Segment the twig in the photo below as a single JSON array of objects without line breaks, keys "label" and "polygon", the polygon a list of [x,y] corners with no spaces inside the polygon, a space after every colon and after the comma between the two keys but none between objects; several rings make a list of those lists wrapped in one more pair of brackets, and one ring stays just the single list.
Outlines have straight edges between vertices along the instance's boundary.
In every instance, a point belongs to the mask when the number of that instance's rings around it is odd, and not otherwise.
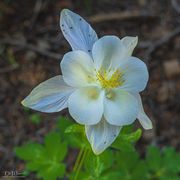
[{"label": "twig", "polygon": [[38,17],[41,10],[42,4],[42,0],[37,0],[35,4],[35,6],[33,11],[33,15],[31,19],[31,28],[34,26],[35,22]]},{"label": "twig", "polygon": [[53,33],[53,31],[57,32],[61,31],[60,30],[59,26],[54,26],[50,25],[52,26],[48,25],[50,26],[41,27],[37,28],[37,32],[35,33],[46,33],[52,31]]},{"label": "twig", "polygon": [[113,13],[101,14],[94,15],[90,17],[89,16],[89,21],[92,23],[97,23],[105,21],[120,20],[118,21],[123,20],[124,20],[136,18],[156,18],[157,16],[145,13],[144,13],[137,11],[126,11],[124,12],[117,12]]},{"label": "twig", "polygon": [[14,65],[3,68],[0,69],[0,74],[2,74],[10,72],[15,70],[20,66],[14,66],[16,65],[12,66]]},{"label": "twig", "polygon": [[138,42],[138,43],[137,47],[142,49],[146,49],[153,44],[151,43],[153,42],[147,41],[142,41]]},{"label": "twig", "polygon": [[0,146],[0,152],[7,153],[8,151],[8,149],[6,147]]},{"label": "twig", "polygon": [[171,0],[172,7],[178,12],[176,13],[180,13],[180,2],[179,4],[177,0]]},{"label": "twig", "polygon": [[173,31],[169,33],[165,36],[164,36],[160,39],[150,45],[146,52],[145,59],[147,61],[147,63],[150,58],[153,52],[159,48],[163,45],[167,43],[171,40],[176,36],[179,34],[180,34],[180,27],[177,28]]},{"label": "twig", "polygon": [[62,59],[62,55],[57,53],[51,52],[38,47],[39,46],[36,46],[32,44],[28,44],[25,42],[19,41],[15,39],[5,38],[6,39],[2,39],[0,40],[0,44],[3,43],[1,44],[5,44],[21,47],[23,49],[27,49],[35,52],[48,57],[51,58],[59,60],[61,57]]}]

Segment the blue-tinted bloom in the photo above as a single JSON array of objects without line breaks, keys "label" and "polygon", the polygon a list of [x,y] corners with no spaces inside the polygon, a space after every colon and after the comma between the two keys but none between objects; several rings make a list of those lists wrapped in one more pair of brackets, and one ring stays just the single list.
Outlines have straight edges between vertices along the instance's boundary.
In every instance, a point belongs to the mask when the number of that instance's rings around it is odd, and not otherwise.
[{"label": "blue-tinted bloom", "polygon": [[84,19],[78,15],[66,9],[61,12],[60,25],[64,36],[71,46],[73,51],[65,54],[60,64],[62,72],[62,76],[60,75],[50,79],[40,84],[23,100],[22,104],[30,108],[43,112],[58,112],[67,107],[72,117],[79,123],[85,125],[85,129],[87,137],[95,154],[99,154],[105,150],[109,146],[110,146],[120,132],[122,126],[131,124],[138,118],[140,122],[145,129],[152,129],[152,123],[143,110],[142,102],[139,93],[145,89],[148,79],[148,73],[146,65],[139,59],[131,55],[137,43],[138,39],[137,37],[125,37],[121,39],[115,36],[105,36],[99,39],[97,37],[96,33]]}]

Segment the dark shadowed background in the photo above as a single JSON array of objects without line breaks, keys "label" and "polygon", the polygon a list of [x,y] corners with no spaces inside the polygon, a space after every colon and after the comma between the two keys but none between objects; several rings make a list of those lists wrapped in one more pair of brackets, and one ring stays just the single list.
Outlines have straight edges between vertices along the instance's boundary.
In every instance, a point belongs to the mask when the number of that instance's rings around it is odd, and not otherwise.
[{"label": "dark shadowed background", "polygon": [[[59,17],[60,11],[64,8],[70,9],[84,17],[89,22],[96,31],[99,37],[106,35],[115,35],[120,37],[127,36],[139,36],[139,42],[133,54],[143,60],[149,68],[150,78],[147,88],[142,94],[144,106],[147,113],[153,122],[153,129],[148,131],[143,131],[143,136],[136,146],[143,156],[147,144],[155,144],[160,147],[171,145],[180,151],[180,110],[179,106],[180,96],[178,92],[180,91],[180,67],[179,63],[180,55],[180,2],[177,0],[131,0],[122,1],[116,0],[52,0],[33,0],[29,1],[19,0],[1,0],[0,3],[0,169],[5,169],[10,170],[17,169],[19,170],[24,169],[24,163],[16,158],[13,150],[15,146],[21,145],[31,139],[41,142],[44,135],[46,134],[54,127],[57,116],[62,115],[67,115],[68,111],[52,114],[38,113],[42,120],[40,123],[33,123],[32,116],[36,112],[23,108],[20,102],[36,85],[45,80],[61,73],[59,65],[63,55],[67,52],[71,50],[69,45],[63,36],[59,27]],[[71,151],[72,159],[75,152]],[[136,126],[140,126],[137,121]],[[71,166],[71,161],[68,166]]]}]

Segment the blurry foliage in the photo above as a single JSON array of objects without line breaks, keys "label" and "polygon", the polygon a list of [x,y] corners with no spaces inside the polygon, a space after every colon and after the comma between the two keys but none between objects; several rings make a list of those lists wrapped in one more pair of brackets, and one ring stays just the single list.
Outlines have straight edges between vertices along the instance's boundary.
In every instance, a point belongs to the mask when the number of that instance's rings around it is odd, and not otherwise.
[{"label": "blurry foliage", "polygon": [[93,1],[91,0],[81,0],[83,1],[79,1],[75,2],[77,3],[77,6],[83,6],[84,8],[85,10],[86,8],[86,13],[89,14],[91,14],[93,9]]},{"label": "blurry foliage", "polygon": [[29,119],[32,123],[37,125],[41,123],[42,119],[40,113],[36,112],[32,112],[30,108],[23,106],[24,112],[26,113],[29,118]]},{"label": "blurry foliage", "polygon": [[37,124],[39,124],[41,121],[42,120],[40,114],[36,113],[32,114],[29,116],[29,117],[32,123]]},{"label": "blurry foliage", "polygon": [[55,132],[51,132],[45,137],[45,141],[43,145],[42,145],[38,143],[30,142],[20,147],[16,147],[15,150],[17,156],[21,159],[25,160],[26,162],[26,170],[29,171],[33,171],[37,172],[37,176],[40,177],[45,180],[56,180],[58,176],[59,177],[63,177],[65,173],[65,164],[61,161],[63,161],[67,153],[67,143],[61,140],[59,133]]},{"label": "blurry foliage", "polygon": [[93,5],[92,4],[92,0],[83,0],[84,6],[85,6],[87,11],[89,12],[87,13],[91,13],[92,11]]},{"label": "blurry foliage", "polygon": [[10,49],[7,49],[7,57],[9,62],[12,66],[17,67],[20,65],[18,64],[12,49],[8,48]]},{"label": "blurry foliage", "polygon": [[64,177],[70,179],[74,179],[76,172],[67,172],[65,164],[65,159],[67,155],[68,148],[77,148],[75,149],[86,148],[88,151],[84,163],[79,173],[77,179],[90,180],[107,180],[111,179],[116,180],[150,180],[174,180],[179,179],[180,171],[180,154],[176,153],[174,149],[170,147],[165,147],[162,151],[158,148],[154,146],[148,147],[145,158],[141,158],[136,150],[135,151],[134,145],[141,136],[141,129],[137,129],[134,133],[131,126],[124,127],[117,139],[107,150],[98,156],[94,155],[86,138],[85,135],[83,126],[75,124],[69,119],[64,117],[60,117],[57,122],[56,129],[45,136],[44,140],[44,144],[41,144],[33,142],[29,142],[19,147],[15,148],[16,155],[26,162],[25,174],[27,175],[31,172],[35,172],[40,179],[49,180],[53,180]]}]

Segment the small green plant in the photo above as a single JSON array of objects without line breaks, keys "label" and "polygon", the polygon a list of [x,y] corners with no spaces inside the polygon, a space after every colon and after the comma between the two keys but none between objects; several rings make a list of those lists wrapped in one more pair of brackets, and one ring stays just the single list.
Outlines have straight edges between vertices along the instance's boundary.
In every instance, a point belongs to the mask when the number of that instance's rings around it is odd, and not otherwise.
[{"label": "small green plant", "polygon": [[[116,180],[161,180],[167,179],[178,180],[180,171],[180,154],[176,153],[174,149],[170,147],[167,147],[161,150],[154,146],[148,146],[145,158],[141,158],[137,151],[135,150],[134,145],[141,136],[141,130],[139,129],[133,132],[132,126],[124,127],[121,133],[111,147],[101,154],[97,156],[93,153],[84,133],[84,127],[73,123],[70,119],[64,117],[60,117],[57,122],[55,130],[47,134],[44,139],[44,143],[42,144],[35,142],[29,142],[19,147],[15,148],[16,155],[26,163],[25,172],[35,172],[40,179],[49,180],[55,180],[59,178],[91,180],[107,180],[111,179]],[[72,148],[79,149],[79,154],[72,171],[68,171],[65,164],[65,159],[68,154],[68,149]]]},{"label": "small green plant", "polygon": [[39,124],[41,121],[42,120],[40,114],[36,113],[34,113],[29,116],[29,117],[32,123],[37,124]]},{"label": "small green plant", "polygon": [[7,50],[7,55],[9,63],[14,67],[18,67],[19,65],[12,50],[13,49],[9,48]]},{"label": "small green plant", "polygon": [[26,113],[29,118],[29,119],[32,123],[37,125],[41,123],[40,122],[42,121],[41,115],[37,112],[36,113],[32,112],[29,108],[25,107],[23,107],[24,112]]},{"label": "small green plant", "polygon": [[161,152],[157,147],[153,146],[149,146],[147,150],[147,155],[145,160],[148,170],[150,179],[158,179],[167,180],[169,179],[174,180],[179,179],[180,173],[180,154],[175,152],[175,150],[171,147],[165,147]]},{"label": "small green plant", "polygon": [[61,161],[63,161],[67,153],[67,143],[61,140],[59,133],[55,132],[51,132],[45,137],[45,141],[43,145],[38,143],[30,142],[20,147],[15,148],[16,155],[21,159],[25,160],[26,162],[26,170],[28,171],[32,171],[37,172],[37,176],[43,178],[41,179],[50,180],[54,180],[58,177],[63,177],[65,173],[65,164]]}]

